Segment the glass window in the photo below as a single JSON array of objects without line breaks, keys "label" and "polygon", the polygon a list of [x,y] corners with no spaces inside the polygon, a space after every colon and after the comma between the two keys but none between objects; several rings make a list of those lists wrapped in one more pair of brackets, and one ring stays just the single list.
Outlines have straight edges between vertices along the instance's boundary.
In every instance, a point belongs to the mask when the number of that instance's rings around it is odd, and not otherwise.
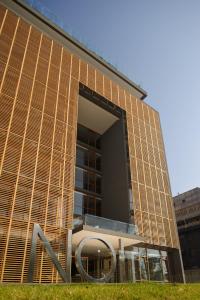
[{"label": "glass window", "polygon": [[83,187],[86,191],[88,188],[88,172],[84,171],[84,178],[83,183]]},{"label": "glass window", "polygon": [[96,139],[96,147],[97,149],[101,149],[101,138],[100,137]]},{"label": "glass window", "polygon": [[159,281],[163,281],[163,275],[161,261],[160,254],[159,250],[149,249],[147,249],[148,260],[149,266],[149,270],[150,280]]},{"label": "glass window", "polygon": [[140,248],[138,249],[139,251],[139,255],[145,257],[146,257],[146,249],[144,248]]},{"label": "glass window", "polygon": [[131,255],[126,255],[125,253],[125,281],[128,282],[132,282],[133,278],[133,273],[132,262]]},{"label": "glass window", "polygon": [[76,164],[80,166],[88,166],[88,151],[86,149],[79,147],[77,147],[76,154]]},{"label": "glass window", "polygon": [[87,212],[88,208],[88,197],[89,196],[85,195],[84,200],[84,214],[88,213],[88,210]]},{"label": "glass window", "polygon": [[96,168],[96,164],[95,159],[96,158],[95,155],[96,157],[95,152],[91,151],[89,153],[89,167],[95,169]]},{"label": "glass window", "polygon": [[76,206],[75,204],[74,209],[74,214],[77,215],[82,215],[82,207]]},{"label": "glass window", "polygon": [[96,201],[96,214],[97,216],[101,216],[101,200],[97,198]]},{"label": "glass window", "polygon": [[169,274],[168,270],[167,259],[162,259],[161,261],[162,265],[162,269],[163,273],[164,281],[168,282],[169,280]]},{"label": "glass window", "polygon": [[162,257],[166,258],[167,256],[167,251],[160,251]]},{"label": "glass window", "polygon": [[82,193],[76,192],[75,191],[74,197],[74,201],[76,206],[81,206],[82,208],[83,202],[84,195]]},{"label": "glass window", "polygon": [[147,249],[147,255],[150,257],[154,256],[155,257],[160,257],[160,253],[159,250],[153,249]]},{"label": "glass window", "polygon": [[101,171],[101,156],[97,154],[96,155],[96,170]]},{"label": "glass window", "polygon": [[161,259],[162,269],[164,281],[169,281],[169,275],[168,264],[167,251],[160,251],[161,255]]},{"label": "glass window", "polygon": [[83,188],[83,170],[82,170],[78,168],[76,168],[75,181],[75,183],[76,187]]},{"label": "glass window", "polygon": [[95,211],[95,198],[93,197],[88,197],[88,209]]},{"label": "glass window", "polygon": [[140,276],[140,269],[139,256],[138,255],[134,255],[134,259],[135,273],[135,280],[140,280],[141,279]]},{"label": "glass window", "polygon": [[140,266],[141,280],[147,280],[148,278],[147,273],[148,275],[148,271],[147,262],[145,258],[146,257],[140,257]]},{"label": "glass window", "polygon": [[84,195],[80,193],[76,192],[74,194],[74,214],[78,215],[82,215],[83,209],[83,203]]},{"label": "glass window", "polygon": [[89,191],[94,192],[95,192],[95,174],[93,173],[89,173]]},{"label": "glass window", "polygon": [[159,281],[163,281],[163,276],[161,262],[160,258],[156,257],[149,257],[148,262],[149,260],[149,266],[150,280]]},{"label": "glass window", "polygon": [[133,247],[133,251],[134,255],[139,255],[139,248],[137,247]]},{"label": "glass window", "polygon": [[[89,129],[79,124],[78,123],[77,130],[77,142],[76,161],[75,186],[76,190],[80,195],[83,191],[82,202],[82,213],[86,214],[90,214],[97,215],[101,216],[101,199],[96,200],[95,194],[101,194],[102,190],[101,183],[101,177],[97,171],[101,171],[101,154],[94,148],[100,148],[100,140],[101,136]],[[76,199],[75,209],[75,213],[80,214],[81,212],[81,206],[77,204],[77,200]]]},{"label": "glass window", "polygon": [[97,146],[96,145],[96,134],[94,132],[90,131],[89,134],[89,145],[93,147]]},{"label": "glass window", "polygon": [[96,193],[101,194],[101,176],[96,175]]},{"label": "glass window", "polygon": [[76,168],[75,183],[75,185],[77,188],[86,189],[87,191],[88,187],[88,173],[85,171],[79,168]]},{"label": "glass window", "polygon": [[84,214],[89,214],[90,213],[88,208],[86,207],[84,207]]},{"label": "glass window", "polygon": [[88,144],[88,129],[82,126],[78,126],[77,129],[77,140],[82,142]]}]

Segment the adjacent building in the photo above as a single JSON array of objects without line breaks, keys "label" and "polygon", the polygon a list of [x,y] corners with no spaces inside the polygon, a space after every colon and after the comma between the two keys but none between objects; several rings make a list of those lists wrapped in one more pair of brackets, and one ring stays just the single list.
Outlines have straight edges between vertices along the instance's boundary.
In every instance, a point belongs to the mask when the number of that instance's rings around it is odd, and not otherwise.
[{"label": "adjacent building", "polygon": [[197,187],[193,189],[178,195],[173,198],[174,202],[175,212],[178,230],[182,255],[186,278],[187,281],[190,282],[200,281],[200,247],[199,243],[200,235],[200,188]]},{"label": "adjacent building", "polygon": [[79,282],[84,280],[113,282],[158,281],[184,281],[184,277],[166,160],[164,145],[158,112],[144,101],[147,93],[108,63],[67,34],[56,22],[46,17],[40,12],[41,8],[35,0],[32,7],[22,1],[0,0],[0,191],[0,282],[33,282],[38,283]]}]

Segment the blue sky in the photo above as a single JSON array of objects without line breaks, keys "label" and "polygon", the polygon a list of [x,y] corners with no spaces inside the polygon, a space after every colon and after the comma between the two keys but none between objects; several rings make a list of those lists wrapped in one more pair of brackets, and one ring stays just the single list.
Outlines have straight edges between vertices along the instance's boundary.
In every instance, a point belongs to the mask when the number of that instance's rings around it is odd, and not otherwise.
[{"label": "blue sky", "polygon": [[173,195],[200,185],[200,0],[194,0],[78,0],[39,0],[64,22],[70,33],[77,37],[87,45],[113,64],[131,79],[144,88],[149,93],[145,101],[154,107],[160,114],[164,138]]}]

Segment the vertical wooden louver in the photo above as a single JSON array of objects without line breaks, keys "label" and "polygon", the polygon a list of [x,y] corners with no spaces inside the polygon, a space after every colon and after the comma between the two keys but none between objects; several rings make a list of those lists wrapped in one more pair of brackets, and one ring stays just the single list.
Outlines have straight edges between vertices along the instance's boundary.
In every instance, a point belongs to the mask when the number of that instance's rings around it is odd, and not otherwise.
[{"label": "vertical wooden louver", "polygon": [[[0,159],[0,282],[26,282],[29,262],[31,237],[34,222],[39,223],[48,238],[62,265],[65,266],[66,244],[66,235],[67,229],[72,227],[75,154],[78,97],[79,89],[79,81],[122,108],[126,111],[133,199],[136,223],[142,236],[146,237],[149,243],[171,247],[178,247],[177,234],[175,227],[169,180],[163,142],[158,113],[145,103],[137,99],[95,68],[68,51],[61,45],[1,5],[0,10]],[[36,282],[62,282],[44,249],[42,243],[38,242],[37,251],[37,264],[34,277]]]}]

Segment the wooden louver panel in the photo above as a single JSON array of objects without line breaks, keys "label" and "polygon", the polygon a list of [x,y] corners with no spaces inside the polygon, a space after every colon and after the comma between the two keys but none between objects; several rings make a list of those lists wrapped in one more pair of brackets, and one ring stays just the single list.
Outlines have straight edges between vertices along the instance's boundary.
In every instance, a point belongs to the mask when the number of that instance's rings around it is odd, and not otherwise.
[{"label": "wooden louver panel", "polygon": [[[0,282],[26,282],[29,262],[31,236],[34,222],[38,222],[47,236],[63,267],[66,255],[66,235],[67,229],[72,227],[75,153],[79,81],[106,98],[126,111],[131,175],[131,183],[133,192],[134,220],[138,226],[139,232],[151,244],[173,247],[178,247],[178,242],[174,219],[172,201],[165,154],[159,117],[158,113],[145,103],[139,100],[92,66],[69,52],[65,48],[13,13],[0,4]],[[34,276],[35,282],[62,282],[54,268],[40,241],[37,247],[37,263]]]}]

